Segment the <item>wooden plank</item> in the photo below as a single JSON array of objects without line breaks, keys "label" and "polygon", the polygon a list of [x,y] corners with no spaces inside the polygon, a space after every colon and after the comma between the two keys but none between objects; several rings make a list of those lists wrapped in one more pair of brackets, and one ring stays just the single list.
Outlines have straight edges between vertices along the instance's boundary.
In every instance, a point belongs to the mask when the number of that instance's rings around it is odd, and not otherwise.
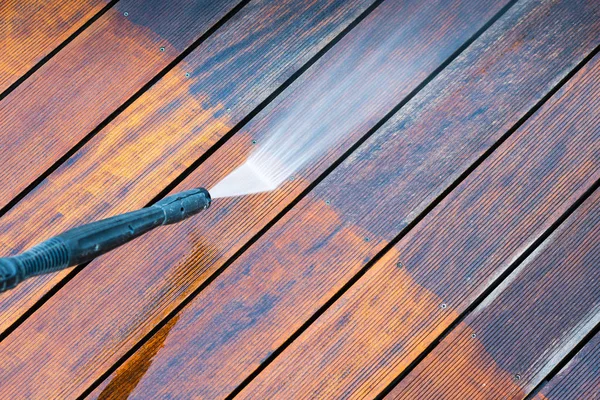
[{"label": "wooden plank", "polygon": [[[42,323],[40,318],[60,315],[61,325],[47,330],[56,333],[64,328],[80,332],[76,346],[66,337],[42,344],[54,334],[30,341],[28,346],[20,346],[18,363],[7,366],[1,379],[3,395],[10,395],[22,380],[17,376],[29,365],[39,365],[36,357],[44,357],[47,370],[40,372],[30,388],[43,388],[51,393],[56,387],[70,393],[79,393],[96,379],[221,266],[282,210],[334,160],[437,68],[506,3],[501,1],[483,4],[475,0],[457,1],[452,8],[444,1],[432,3],[393,1],[384,2],[333,48],[248,126],[216,152],[176,190],[203,184],[210,187],[241,162],[252,146],[252,137],[260,143],[277,127],[278,119],[305,107],[314,101],[313,93],[324,85],[326,91],[331,80],[343,79],[347,73],[352,78],[355,70],[365,74],[360,76],[363,82],[374,73],[395,75],[384,91],[377,85],[365,97],[363,91],[344,92],[345,101],[357,97],[366,101],[360,111],[366,116],[351,134],[325,157],[315,161],[310,168],[276,193],[221,201],[194,221],[161,231],[89,265],[56,295],[1,344],[11,354],[18,339],[41,332],[33,326]],[[225,394],[245,376],[246,366],[241,364],[225,382],[202,385]],[[376,59],[363,57],[365,46],[369,46]],[[388,52],[389,39],[395,41],[394,51]],[[343,112],[334,123],[348,117]],[[174,165],[166,165],[162,171],[167,171]],[[63,185],[73,180],[65,179]]]},{"label": "wooden plank", "polygon": [[4,207],[85,137],[177,57],[183,50],[206,32],[238,4],[240,0],[179,0],[166,2],[159,0],[123,0],[109,10],[50,60],[0,102],[0,181],[4,183],[0,196],[0,208]]},{"label": "wooden plank", "polygon": [[108,0],[67,0],[59,2],[52,2],[40,0],[35,0],[24,2],[20,0],[4,0],[0,6],[0,46],[2,53],[0,60],[0,94],[6,90],[40,61],[47,56],[85,24],[90,20],[108,4]]},{"label": "wooden plank", "polygon": [[[294,74],[312,57],[372,4],[374,0],[299,2],[290,0],[274,3],[267,0],[252,1],[168,75],[149,90],[16,206],[0,219],[0,249],[4,255],[16,253],[75,225],[144,206],[180,174]],[[64,272],[28,281],[12,292],[0,294],[0,328],[4,330],[20,317],[43,295],[68,273]]]},{"label": "wooden plank", "polygon": [[[521,4],[481,38],[346,162],[279,221],[178,314],[179,320],[157,348],[144,346],[139,352],[155,354],[150,367],[145,369],[132,358],[116,371],[114,378],[133,374],[138,382],[131,396],[220,397],[225,396],[286,340],[375,254],[473,162],[527,112],[579,60],[597,44],[598,22],[589,11],[566,2],[526,3]],[[251,229],[259,212],[267,213],[277,199],[274,194],[213,204],[217,218],[203,216],[194,226],[176,228],[173,242],[164,237],[139,241],[139,249],[122,250],[137,263],[122,267],[128,269],[143,265],[145,271],[155,271],[154,265],[171,265],[165,272],[169,284],[154,302],[164,301],[164,292],[187,286],[191,273],[204,279],[206,261],[220,253],[230,237],[238,237]],[[216,166],[233,164],[238,152],[233,145],[199,168],[189,187],[215,174]],[[41,319],[26,330],[18,330],[19,338],[35,342],[38,335],[31,334]],[[42,311],[58,317],[53,308],[75,311],[76,303],[67,308],[64,301]],[[153,253],[159,240],[166,240],[173,254]],[[179,253],[182,238],[190,238],[189,247]],[[110,378],[101,386],[115,390]],[[302,179],[314,179],[310,171]],[[285,190],[291,190],[295,187],[290,183]]]},{"label": "wooden plank", "polygon": [[[558,95],[553,98],[504,143],[436,207],[275,360],[240,394],[239,398],[287,398],[308,394],[320,398],[336,398],[373,397],[380,393],[471,304],[474,299],[544,232],[586,190],[600,177],[600,120],[598,114],[600,87],[600,55],[592,64],[576,75]],[[507,375],[485,363],[479,353],[462,355],[454,350],[447,353],[446,368],[434,368],[415,388],[431,385],[481,385],[481,397],[472,392],[401,392],[398,398],[502,398],[504,393],[518,389]],[[501,318],[487,328],[482,324],[466,332],[486,335],[501,330],[501,324],[512,320],[512,314],[501,314]],[[537,340],[539,332],[523,323],[520,333],[533,335]],[[497,345],[517,350],[521,339]],[[570,7],[570,2],[564,2],[556,7]],[[527,31],[539,39],[534,29]],[[343,194],[349,185],[341,185]],[[179,346],[191,345],[181,341]],[[526,310],[528,305],[518,304]]]},{"label": "wooden plank", "polygon": [[600,395],[600,334],[596,333],[592,338],[559,373],[543,386],[540,392],[535,395],[534,399],[539,400],[557,400],[598,399]]},{"label": "wooden plank", "polygon": [[[567,221],[510,275],[425,358],[387,398],[391,399],[420,398],[458,398],[481,399],[497,398],[518,399],[530,393],[545,377],[600,321],[600,288],[597,284],[600,278],[600,191],[596,190]],[[581,97],[594,101],[600,91],[599,68],[595,77],[585,82],[597,87]],[[600,134],[600,121],[597,117],[589,119],[577,127],[595,130],[596,142]],[[565,135],[576,134],[573,124]],[[596,163],[600,159],[596,146]],[[595,106],[587,111],[597,110],[598,102]],[[587,89],[579,86],[579,91]],[[575,113],[570,118],[578,118]]]}]

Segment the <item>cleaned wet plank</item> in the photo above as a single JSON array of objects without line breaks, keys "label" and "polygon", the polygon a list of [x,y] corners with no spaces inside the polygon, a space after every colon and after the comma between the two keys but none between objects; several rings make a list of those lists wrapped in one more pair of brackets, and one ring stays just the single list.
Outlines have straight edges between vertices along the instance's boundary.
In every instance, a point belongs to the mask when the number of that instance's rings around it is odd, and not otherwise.
[{"label": "cleaned wet plank", "polygon": [[109,0],[68,0],[57,2],[42,0],[23,1],[19,0],[4,0],[0,6],[0,46],[2,53],[0,60],[0,94],[7,89],[33,67],[37,63],[47,56],[108,4]]},{"label": "cleaned wet plank", "polygon": [[[3,255],[16,253],[73,226],[144,206],[233,127],[244,118],[312,57],[372,4],[372,0],[304,2],[288,1],[275,3],[263,0],[251,2],[178,66],[134,103],[0,220],[0,248]],[[67,275],[66,271],[30,280],[9,293],[0,294],[0,328],[5,329],[21,316],[47,291]]]},{"label": "cleaned wet plank", "polygon": [[542,387],[541,391],[533,399],[540,400],[571,400],[584,399],[597,400],[600,396],[600,334],[597,333],[575,356],[561,371]]},{"label": "cleaned wet plank", "polygon": [[[596,190],[574,213],[570,218],[529,257],[454,330],[424,359],[390,395],[388,399],[423,398],[458,398],[481,399],[497,398],[518,399],[530,393],[546,376],[600,321],[600,267],[600,190]],[[600,119],[587,119],[576,127],[572,124],[567,132],[574,132],[573,128],[595,129],[597,142],[600,137]],[[600,93],[600,68],[594,82],[586,81],[590,85],[596,85],[589,93],[591,101]],[[600,158],[600,148],[596,146],[596,164]],[[578,118],[577,114],[566,113],[571,118]],[[597,106],[587,110],[597,113]]]},{"label": "cleaned wet plank", "polygon": [[[43,387],[45,394],[78,394],[85,389],[149,331],[264,226],[337,157],[418,85],[506,3],[502,2],[485,3],[472,0],[456,2],[454,7],[448,7],[445,1],[434,3],[386,1],[339,42],[294,85],[287,90],[251,124],[229,141],[177,189],[214,184],[243,160],[251,147],[253,138],[259,143],[278,127],[279,119],[296,108],[303,109],[314,100],[314,90],[328,89],[332,82],[359,71],[362,82],[374,73],[386,78],[393,76],[383,89],[379,85],[369,89],[372,96],[364,96],[367,85],[353,87],[354,91],[344,92],[345,100],[364,99],[360,122],[346,139],[329,154],[280,191],[272,194],[218,202],[202,216],[187,223],[158,231],[89,265],[2,343],[2,354],[19,354],[2,369],[2,396],[23,390],[30,394]],[[215,395],[228,393],[246,375],[248,363],[240,363],[224,381],[212,382],[208,375],[201,387]],[[37,364],[35,378],[24,382],[22,377]],[[374,57],[365,62],[364,47],[370,45]],[[161,166],[165,172],[174,166],[156,162],[153,166]],[[61,332],[78,331],[78,338]],[[349,115],[342,112],[335,123]],[[44,357],[43,367],[35,360]],[[549,81],[556,78],[553,67]],[[542,91],[550,82],[538,86]],[[60,180],[64,186],[72,179]],[[25,339],[29,345],[18,344]],[[47,328],[38,330],[39,323]],[[578,49],[586,48],[580,43]]]},{"label": "cleaned wet plank", "polygon": [[[589,11],[565,2],[545,3],[527,2],[514,9],[429,85],[389,123],[289,212],[178,314],[178,321],[167,333],[162,330],[160,344],[143,346],[140,352],[154,355],[150,367],[144,368],[133,359],[125,363],[94,395],[119,387],[111,380],[130,375],[136,377],[137,385],[130,395],[139,399],[154,393],[160,396],[199,397],[221,397],[226,395],[292,334],[376,253],[479,156],[522,116],[562,77],[595,46],[598,23]],[[274,194],[218,203],[192,227],[178,229],[175,238],[188,237],[196,245],[170,259],[161,254],[144,263],[146,270],[157,264],[173,264],[176,269],[167,271],[177,285],[222,248],[225,239],[247,232],[251,217],[265,210],[263,202],[273,200]],[[219,153],[220,159],[200,167],[195,182],[214,173],[214,166],[232,164],[229,151]],[[127,252],[129,258],[139,251],[139,260],[158,243],[158,237],[140,242],[141,249]],[[299,364],[320,368],[308,354]],[[211,211],[220,213],[218,222],[209,219]],[[219,224],[231,223],[230,231],[223,230]],[[337,379],[340,375],[333,369],[329,372]],[[256,393],[255,398],[269,398]]]},{"label": "cleaned wet plank", "polygon": [[179,55],[183,49],[200,37],[239,3],[239,0],[180,0],[165,2],[158,0],[123,0],[115,5],[0,102],[0,181],[4,183],[0,195],[0,208],[5,206],[71,149]]},{"label": "cleaned wet plank", "polygon": [[[240,394],[239,398],[288,398],[292,397],[347,398],[376,396],[392,382],[487,286],[587,189],[600,177],[600,120],[598,114],[600,87],[600,57],[567,84],[567,90],[559,93],[503,144],[437,206],[272,363]],[[480,370],[486,391],[482,398],[499,398],[513,386],[508,372],[483,365],[478,358],[460,358],[458,352],[451,351],[447,373],[427,377],[431,381],[436,376],[443,382],[472,382]],[[558,2],[556,7],[540,8],[537,15],[545,15],[538,23],[560,16],[556,11],[572,7],[572,2]],[[359,180],[355,184],[343,182],[328,190],[334,205],[339,195],[360,187]],[[539,40],[540,36],[530,25],[521,29]],[[189,350],[193,344],[180,340],[178,345]],[[366,202],[365,207],[377,207],[379,199]],[[437,392],[422,398],[447,398]],[[417,393],[403,394],[404,398],[421,398]],[[344,259],[336,258],[336,264],[350,263]],[[383,218],[393,214],[379,210]],[[346,176],[351,176],[356,170],[349,169]],[[469,393],[455,398],[471,398]],[[548,40],[555,40],[554,35],[547,35]],[[178,323],[186,321],[183,314]]]}]

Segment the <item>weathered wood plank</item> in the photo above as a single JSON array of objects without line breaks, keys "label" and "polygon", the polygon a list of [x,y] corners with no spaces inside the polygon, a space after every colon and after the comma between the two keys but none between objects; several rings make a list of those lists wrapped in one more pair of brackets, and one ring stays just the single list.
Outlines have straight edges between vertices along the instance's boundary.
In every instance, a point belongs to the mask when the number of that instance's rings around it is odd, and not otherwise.
[{"label": "weathered wood plank", "polygon": [[597,400],[600,395],[600,334],[596,334],[575,356],[561,371],[542,387],[541,391],[534,396],[535,400],[563,400],[592,399]]},{"label": "weathered wood plank", "polygon": [[[545,377],[600,321],[600,240],[600,190],[596,190],[567,221],[530,256],[455,329],[389,394],[388,399],[422,398],[519,399],[530,393]],[[596,100],[600,91],[600,69],[596,69],[596,77],[585,82],[597,87],[580,97],[591,99],[595,106],[586,110],[597,113],[595,118],[588,118],[580,124],[570,123],[562,135],[578,135],[577,129],[595,130],[597,142],[600,137],[600,121],[597,117],[598,104]],[[581,117],[571,109],[565,113],[566,119]],[[600,159],[600,149],[596,146],[596,162]],[[581,92],[588,90],[578,85]],[[550,119],[544,122],[554,124]]]},{"label": "weathered wood plank", "polygon": [[[512,126],[579,61],[597,45],[598,20],[593,12],[571,2],[524,2],[506,16],[432,82],[389,123],[275,225],[178,314],[179,319],[158,348],[141,348],[145,354],[156,354],[146,371],[133,359],[116,372],[115,378],[131,372],[139,382],[131,395],[142,398],[152,393],[184,397],[219,397],[227,394],[286,340],[375,254],[438,195]],[[271,211],[262,203],[279,201],[274,194],[224,202],[214,204],[215,220],[201,218],[195,226],[177,230],[170,248],[178,252],[182,236],[190,239],[189,247],[172,257],[156,252],[148,258],[158,244],[159,237],[140,241],[140,248],[126,252],[148,271],[156,264],[173,266],[166,271],[170,289],[181,287],[193,272],[202,277],[207,260],[220,252],[229,238],[242,235],[249,230],[256,215]],[[233,146],[199,169],[190,186],[214,175],[215,166],[233,164],[238,152]],[[313,368],[319,368],[316,361],[307,356],[301,364],[310,358]],[[103,386],[116,390],[108,379]],[[302,177],[310,181],[313,176],[310,172]],[[36,337],[22,331],[31,340]],[[295,187],[290,183],[285,191]]]},{"label": "weathered wood plank", "polygon": [[[283,398],[311,396],[322,398],[372,397],[380,393],[498,276],[551,224],[586,190],[600,177],[600,119],[598,115],[600,88],[600,55],[591,65],[576,75],[563,91],[553,98],[504,143],[435,208],[271,364],[240,394],[240,398]],[[519,388],[501,368],[485,363],[479,353],[465,355],[453,349],[448,354],[446,368],[434,368],[414,388],[432,386],[432,392],[401,392],[400,398],[478,398],[475,393],[433,392],[433,385],[481,385],[481,398],[502,398],[503,394]],[[466,328],[460,338],[501,330],[502,317],[512,320],[513,313],[506,313],[486,329],[484,323],[472,329]],[[541,333],[524,323],[519,333]],[[499,347],[519,346],[520,338],[516,339]],[[556,2],[558,9],[573,5],[567,2]],[[550,6],[547,18],[558,17]],[[536,30],[527,30],[539,40]],[[301,363],[302,359],[311,359],[312,363]]]},{"label": "weathered wood plank", "polygon": [[[66,393],[79,393],[111,366],[129,349],[242,247],[331,163],[437,68],[507,2],[501,1],[483,4],[475,0],[455,1],[453,8],[444,1],[433,3],[394,1],[386,1],[344,38],[249,126],[229,141],[178,188],[214,184],[241,162],[252,146],[252,137],[260,143],[277,127],[277,120],[315,100],[311,95],[324,84],[327,90],[330,81],[358,71],[364,71],[360,78],[366,81],[374,72],[394,77],[386,88],[369,97],[356,90],[343,94],[347,97],[364,98],[365,118],[338,147],[283,189],[272,194],[218,202],[209,210],[189,224],[183,224],[161,231],[89,265],[46,304],[2,343],[9,355],[18,347],[20,355],[5,371],[2,382],[12,382],[2,386],[3,395],[17,390],[19,375],[36,362],[36,357],[45,357],[45,371],[38,370],[36,382],[31,381],[30,389],[43,388],[47,391],[62,390]],[[42,332],[33,326],[52,315],[60,315],[61,325],[47,330],[53,335],[28,341],[29,345],[13,347],[19,340]],[[246,363],[232,371],[226,382],[211,384],[207,381],[204,388],[225,394],[245,376]],[[157,163],[151,164],[167,175],[176,163]],[[79,338],[68,338],[57,332],[62,329],[80,331]],[[376,55],[375,62],[364,58],[365,45]],[[394,51],[381,53],[389,48],[389,40],[395,41]],[[62,338],[45,344],[56,333]],[[60,184],[64,187],[73,179],[63,179]],[[556,78],[552,67],[550,81]],[[337,118],[347,118],[349,114],[344,113]],[[549,82],[540,86],[542,92]],[[580,42],[576,48],[585,48]]]},{"label": "weathered wood plank", "polygon": [[6,90],[33,67],[37,63],[47,56],[92,18],[108,4],[109,0],[68,0],[57,2],[52,2],[40,0],[25,1],[19,0],[4,0],[0,6],[0,46],[2,53],[0,60],[0,94]]},{"label": "weathered wood plank", "polygon": [[50,60],[0,102],[0,182],[4,183],[0,196],[0,208],[5,206],[93,130],[178,56],[184,48],[191,44],[236,6],[240,0],[179,0],[166,2],[158,0],[123,0],[109,10]]},{"label": "weathered wood plank", "polygon": [[[274,3],[266,0],[252,2],[172,71],[134,103],[0,220],[0,249],[4,255],[16,253],[75,225],[144,206],[233,127],[244,118],[312,57],[372,4],[373,0],[331,1],[306,3],[290,1]],[[9,293],[0,294],[0,329],[5,330],[45,293],[67,274],[63,272],[28,281]]]}]

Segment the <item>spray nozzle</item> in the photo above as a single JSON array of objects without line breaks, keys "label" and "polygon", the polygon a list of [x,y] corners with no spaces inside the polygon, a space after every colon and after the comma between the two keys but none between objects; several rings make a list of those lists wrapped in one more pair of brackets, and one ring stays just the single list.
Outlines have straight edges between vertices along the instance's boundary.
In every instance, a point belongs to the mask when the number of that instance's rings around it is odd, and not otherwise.
[{"label": "spray nozzle", "polygon": [[212,201],[210,193],[205,188],[197,188],[172,195],[161,200],[154,204],[153,207],[158,207],[164,210],[165,216],[165,225],[179,222],[208,208]]}]

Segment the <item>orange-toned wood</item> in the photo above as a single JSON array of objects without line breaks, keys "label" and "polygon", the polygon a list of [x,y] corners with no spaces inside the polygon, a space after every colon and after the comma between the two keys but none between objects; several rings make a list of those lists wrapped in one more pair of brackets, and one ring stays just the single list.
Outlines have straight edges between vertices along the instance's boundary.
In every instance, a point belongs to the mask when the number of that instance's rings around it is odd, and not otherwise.
[{"label": "orange-toned wood", "polygon": [[[529,2],[520,4],[418,96],[394,119],[273,227],[179,313],[179,319],[131,396],[142,398],[151,394],[179,396],[219,397],[233,388],[286,340],[382,247],[382,242],[394,236],[429,200],[448,185],[448,173],[456,175],[509,127],[566,72],[571,64],[597,45],[598,22],[593,13],[564,2],[545,3]],[[552,143],[549,135],[534,134],[523,138],[533,125],[529,125],[503,147],[504,152],[494,160],[505,159],[503,182],[520,197],[499,199],[509,201],[505,207],[485,181],[477,184],[463,202],[425,233],[424,228],[403,242],[414,252],[407,255],[407,270],[396,269],[397,258],[370,290],[407,287],[406,276],[416,282],[401,299],[389,305],[394,315],[376,307],[386,300],[366,292],[363,297],[346,297],[334,307],[363,311],[314,324],[322,335],[303,348],[306,352],[285,366],[290,374],[274,378],[279,388],[292,387],[312,398],[325,398],[358,390],[348,383],[355,378],[374,379],[367,368],[364,376],[356,372],[355,365],[369,365],[389,382],[398,374],[385,363],[368,363],[392,343],[390,354],[399,355],[407,345],[406,366],[457,316],[452,310],[461,304],[447,302],[443,270],[463,275],[476,270],[486,253],[476,253],[478,241],[474,233],[460,235],[451,229],[453,220],[470,227],[492,230],[498,225],[480,223],[490,210],[479,210],[480,217],[471,209],[478,196],[488,196],[497,206],[494,212],[516,209],[512,227],[527,222],[515,235],[527,233],[533,238],[549,222],[548,215],[556,218],[598,174],[597,162],[588,161],[597,149],[589,131],[583,144],[565,125],[555,129],[567,152],[544,153],[543,146]],[[171,262],[179,279],[196,265],[203,265],[223,244],[210,239],[215,227],[203,234],[204,222],[177,236],[197,239],[199,246],[174,262],[161,255],[144,264]],[[375,329],[361,336],[353,320],[394,323],[399,332],[415,332],[415,336],[394,343],[395,330]],[[452,240],[465,239],[464,253],[428,262],[427,256],[439,241],[441,248],[451,248]],[[536,155],[549,163],[518,176],[519,160]],[[230,202],[223,212],[229,218],[238,215],[237,222],[245,222],[253,207],[243,208],[235,215]],[[531,151],[538,142],[542,153],[514,153],[517,141]],[[571,175],[550,168],[560,160],[571,166]],[[254,387],[244,393],[254,398],[272,398]],[[400,308],[405,302],[424,312],[420,317]],[[469,280],[476,284],[489,271],[483,270]],[[528,220],[523,219],[540,204],[541,211]],[[501,250],[518,253],[509,241]],[[498,252],[488,265],[507,258]],[[486,171],[495,165],[491,160],[478,171]],[[512,180],[519,176],[528,184],[520,186]],[[151,246],[143,243],[139,260]],[[536,181],[537,174],[546,174],[547,180]],[[584,34],[579,39],[570,26]],[[464,286],[452,294],[460,297]],[[555,133],[544,125],[542,132]],[[557,210],[544,209],[546,202]],[[564,185],[557,177],[569,178]],[[464,256],[466,271],[460,270]],[[346,346],[345,338],[357,346]],[[433,315],[427,321],[425,311]],[[234,233],[244,232],[245,225]]]},{"label": "orange-toned wood", "polygon": [[[142,96],[0,220],[0,250],[3,255],[16,253],[73,226],[144,206],[281,85],[287,79],[372,4],[372,0],[300,2],[290,0],[276,3],[265,0],[250,3],[170,73]],[[4,330],[23,314],[45,293],[67,274],[63,272],[28,281],[9,293],[0,294],[0,328]]]},{"label": "orange-toned wood", "polygon": [[562,400],[597,399],[600,394],[600,334],[596,333],[591,339],[560,372],[544,385],[539,393],[537,393],[535,399],[540,400]]},{"label": "orange-toned wood", "polygon": [[47,56],[106,6],[109,0],[70,0],[55,2],[40,0],[25,1],[19,0],[4,0],[0,6],[0,48],[2,52],[0,59],[0,94],[7,89],[33,67],[37,63]]},{"label": "orange-toned wood", "polygon": [[[600,322],[600,288],[597,283],[600,277],[600,190],[596,190],[574,213],[571,217],[528,258],[464,320],[463,324],[444,339],[389,395],[388,399],[427,398],[454,398],[487,399],[492,398],[521,399],[543,381],[548,373]],[[598,375],[590,379],[590,365],[579,365],[585,375],[578,377],[580,387],[575,389],[571,396],[589,384],[597,389]],[[597,75],[595,81],[587,83],[597,87],[588,94],[597,97],[600,87],[600,80]],[[455,360],[478,358],[480,362],[459,364]],[[599,132],[600,120],[596,118],[594,129]]]},{"label": "orange-toned wood", "polygon": [[[332,49],[294,85],[252,123],[219,150],[176,190],[199,185],[211,186],[242,161],[252,146],[253,137],[259,144],[275,130],[279,118],[314,101],[313,93],[323,85],[326,91],[330,82],[358,70],[366,74],[358,76],[365,82],[374,73],[385,73],[398,79],[390,79],[388,87],[371,96],[364,96],[363,91],[349,90],[344,100],[365,98],[366,119],[326,157],[317,161],[304,173],[284,188],[272,194],[217,202],[207,212],[190,222],[159,231],[90,265],[28,320],[2,343],[5,349],[13,348],[21,337],[36,347],[16,345],[24,351],[19,358],[19,365],[39,364],[34,359],[46,354],[45,371],[39,370],[35,379],[28,382],[29,388],[44,388],[46,392],[79,393],[98,377],[149,331],[264,226],[339,155],[418,85],[506,3],[498,2],[482,4],[474,0],[456,2],[453,8],[446,2],[431,3],[394,1],[386,1]],[[247,364],[241,363],[227,381],[213,385],[207,381],[205,388],[224,394],[245,376]],[[53,319],[60,314],[61,324],[50,336],[33,340],[29,335],[41,332],[33,326],[40,323],[39,317]],[[378,56],[377,47],[381,42],[388,49],[389,41],[381,41],[382,36],[397,42],[387,57],[377,57],[364,68],[364,49],[366,44]],[[18,368],[3,377],[3,394],[18,393],[20,380]],[[79,339],[58,333],[62,329],[79,331]],[[326,229],[330,225],[314,218],[315,229]],[[162,166],[164,172],[178,164],[166,165],[156,162],[153,166]],[[361,234],[351,243],[364,243]],[[55,333],[61,337],[60,342],[50,338]],[[78,341],[77,347],[72,345],[71,339]],[[587,46],[579,42],[578,50]],[[347,112],[337,118],[347,118]],[[542,92],[547,85],[540,85]]]},{"label": "orange-toned wood", "polygon": [[235,7],[239,0],[179,0],[166,2],[159,0],[123,0],[109,10],[50,60],[0,102],[0,180],[2,187],[0,194],[0,208],[5,206],[71,149],[180,54],[182,50],[201,36],[219,20]]},{"label": "orange-toned wood", "polygon": [[[597,112],[600,106],[600,56],[597,56],[504,143],[404,237],[296,340],[244,389],[238,398],[373,398],[382,392],[402,372],[502,273],[600,178],[600,119]],[[500,306],[498,320],[476,325],[469,323],[459,329],[465,342],[465,351],[450,348],[430,374],[414,386],[416,392],[402,392],[401,398],[455,398],[476,399],[503,398],[503,394],[521,395],[522,384],[514,385],[511,378],[520,372],[525,381],[527,371],[515,371],[488,353],[490,349],[485,337],[497,332],[496,351],[518,350],[520,336],[503,343],[502,324],[512,324],[515,311],[503,314]],[[528,311],[536,301],[534,296],[529,303],[520,303],[515,307],[523,307],[523,317],[515,328],[522,335],[533,334],[532,342],[542,337],[539,325],[527,326]],[[566,1],[547,10],[546,19],[563,7],[570,7],[573,3]],[[179,323],[184,324],[190,314],[198,317],[199,311],[179,314]],[[180,339],[176,347],[191,351],[193,344]],[[560,324],[556,320],[549,330],[555,332]],[[587,286],[590,298],[599,294]],[[419,388],[428,386],[432,392],[418,392]],[[464,389],[463,393],[452,393],[453,388]],[[176,326],[171,332],[173,339],[178,331]],[[341,184],[345,191],[353,184]],[[160,373],[176,370],[165,367]],[[163,351],[169,350],[169,337]],[[588,280],[596,272],[589,271]],[[178,371],[178,377],[188,376]],[[187,334],[193,336],[188,325]]]}]

